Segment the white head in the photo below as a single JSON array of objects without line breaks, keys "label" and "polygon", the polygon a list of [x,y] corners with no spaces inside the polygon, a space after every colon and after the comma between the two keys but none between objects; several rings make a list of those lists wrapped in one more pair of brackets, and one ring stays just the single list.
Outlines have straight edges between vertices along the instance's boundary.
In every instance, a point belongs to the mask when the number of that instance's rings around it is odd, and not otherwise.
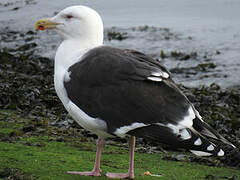
[{"label": "white head", "polygon": [[101,18],[99,14],[94,10],[88,7],[84,6],[73,6],[66,8],[60,12],[55,16],[51,18],[43,19],[37,21],[34,27],[38,30],[52,29],[59,33],[66,40],[76,40],[86,42],[84,41],[99,43],[99,45],[103,43],[103,23]]}]

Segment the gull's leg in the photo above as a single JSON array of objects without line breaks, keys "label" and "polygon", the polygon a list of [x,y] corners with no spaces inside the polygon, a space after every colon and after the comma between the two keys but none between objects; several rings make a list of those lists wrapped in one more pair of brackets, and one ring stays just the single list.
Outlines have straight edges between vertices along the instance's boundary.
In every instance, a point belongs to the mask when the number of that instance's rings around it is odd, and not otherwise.
[{"label": "gull's leg", "polygon": [[110,178],[118,178],[122,179],[125,178],[134,179],[134,155],[135,143],[136,139],[135,141],[135,136],[131,136],[131,138],[129,140],[130,151],[129,160],[129,168],[128,173],[107,173],[106,176]]},{"label": "gull's leg", "polygon": [[100,161],[101,154],[103,145],[104,144],[104,140],[102,139],[98,139],[97,145],[97,149],[95,162],[93,170],[88,172],[84,172],[70,171],[66,172],[69,174],[73,174],[87,176],[101,176]]}]

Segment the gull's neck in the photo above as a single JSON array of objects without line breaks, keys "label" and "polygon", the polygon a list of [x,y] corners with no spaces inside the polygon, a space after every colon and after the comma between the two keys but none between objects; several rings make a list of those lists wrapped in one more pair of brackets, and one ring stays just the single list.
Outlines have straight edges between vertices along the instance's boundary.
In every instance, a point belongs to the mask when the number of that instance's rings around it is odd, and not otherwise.
[{"label": "gull's neck", "polygon": [[55,68],[59,67],[60,66],[65,69],[66,68],[68,68],[75,63],[81,60],[81,57],[88,51],[93,48],[103,45],[103,38],[99,37],[99,38],[93,40],[89,39],[83,40],[85,39],[65,39],[60,45],[57,50],[55,58]]}]

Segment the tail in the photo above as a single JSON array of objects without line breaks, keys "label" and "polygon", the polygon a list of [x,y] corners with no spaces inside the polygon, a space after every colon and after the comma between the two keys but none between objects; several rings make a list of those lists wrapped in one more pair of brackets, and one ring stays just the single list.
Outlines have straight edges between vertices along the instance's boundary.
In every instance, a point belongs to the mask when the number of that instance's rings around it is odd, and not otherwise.
[{"label": "tail", "polygon": [[190,128],[184,128],[186,127],[181,128],[177,126],[166,124],[168,125],[161,124],[159,123],[139,128],[133,130],[128,132],[128,134],[134,136],[139,137],[155,142],[170,145],[175,148],[181,148],[186,149],[196,155],[201,156],[224,156],[224,151],[221,149],[220,144],[227,144],[235,148],[236,147],[224,138],[217,132],[207,124],[196,117],[193,121],[193,126]]},{"label": "tail", "polygon": [[196,117],[193,121],[193,128],[198,132],[208,138],[209,140],[214,142],[218,144],[221,143],[219,144],[224,144],[234,147],[232,148],[236,148],[235,146],[223,137],[215,130],[213,128],[203,121],[197,118]]}]

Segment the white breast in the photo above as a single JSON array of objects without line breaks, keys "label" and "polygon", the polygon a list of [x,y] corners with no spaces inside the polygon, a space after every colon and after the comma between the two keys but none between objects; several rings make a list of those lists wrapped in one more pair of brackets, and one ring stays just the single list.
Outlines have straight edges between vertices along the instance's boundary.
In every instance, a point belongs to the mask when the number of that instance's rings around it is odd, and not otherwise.
[{"label": "white breast", "polygon": [[[106,122],[100,119],[91,117],[88,115],[78,107],[68,98],[66,90],[64,86],[64,79],[68,78],[68,82],[70,79],[68,71],[68,68],[75,63],[76,63],[81,60],[81,58],[87,51],[87,49],[83,50],[73,51],[70,52],[65,50],[70,48],[69,44],[63,42],[59,47],[56,54],[55,58],[54,77],[54,83],[55,89],[57,94],[64,106],[71,116],[79,125],[103,138],[110,137],[111,135],[106,132],[107,128]],[[75,46],[73,49],[74,50]]]}]

